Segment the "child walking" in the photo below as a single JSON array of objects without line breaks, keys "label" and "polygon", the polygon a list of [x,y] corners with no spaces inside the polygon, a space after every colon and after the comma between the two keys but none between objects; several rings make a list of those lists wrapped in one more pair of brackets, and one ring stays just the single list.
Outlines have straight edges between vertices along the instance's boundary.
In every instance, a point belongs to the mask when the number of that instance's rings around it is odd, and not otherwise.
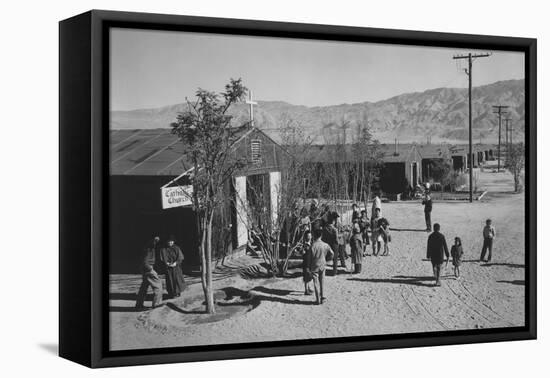
[{"label": "child walking", "polygon": [[456,278],[460,278],[460,268],[462,260],[463,252],[461,240],[459,237],[455,237],[455,241],[453,247],[452,245],[451,251],[452,263],[454,267],[454,273]]},{"label": "child walking", "polygon": [[389,221],[385,218],[381,218],[378,222],[379,228],[379,232],[382,238],[384,245],[384,250],[382,254],[382,256],[388,256],[389,254],[389,243],[391,242],[391,238],[389,226],[390,226]]}]

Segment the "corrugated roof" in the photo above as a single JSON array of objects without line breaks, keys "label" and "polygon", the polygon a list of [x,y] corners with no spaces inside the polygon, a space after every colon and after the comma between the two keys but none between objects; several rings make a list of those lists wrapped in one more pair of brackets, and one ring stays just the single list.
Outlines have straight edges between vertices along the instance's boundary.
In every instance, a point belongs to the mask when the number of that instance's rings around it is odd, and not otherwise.
[{"label": "corrugated roof", "polygon": [[[191,167],[190,163],[185,161],[184,148],[177,135],[172,134],[170,129],[145,129],[141,130],[111,130],[110,137],[110,161],[111,175],[161,176],[177,176]],[[279,146],[261,130],[244,125],[236,129],[233,135],[235,148],[243,148],[236,145],[250,136],[260,133],[272,143]],[[281,163],[279,158],[270,155],[265,157],[273,167]]]},{"label": "corrugated roof", "polygon": [[[183,146],[177,135],[172,134],[170,129],[143,129],[141,130],[111,130],[110,135],[110,171],[111,175],[137,175],[150,176],[158,175],[169,176],[177,176],[190,167],[189,163],[185,161]],[[246,127],[241,127],[235,134],[236,139],[242,138],[250,129]]]}]

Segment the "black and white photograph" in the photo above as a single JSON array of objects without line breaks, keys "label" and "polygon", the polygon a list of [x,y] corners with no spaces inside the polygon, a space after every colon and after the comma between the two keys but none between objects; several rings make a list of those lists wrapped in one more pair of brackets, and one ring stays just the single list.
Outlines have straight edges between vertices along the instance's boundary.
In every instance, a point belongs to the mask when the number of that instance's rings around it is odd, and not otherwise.
[{"label": "black and white photograph", "polygon": [[408,334],[526,327],[526,194],[528,190],[526,148],[526,54],[519,51],[290,38],[112,27],[108,34],[109,112],[109,235],[107,256],[108,282],[108,347],[115,351]]}]

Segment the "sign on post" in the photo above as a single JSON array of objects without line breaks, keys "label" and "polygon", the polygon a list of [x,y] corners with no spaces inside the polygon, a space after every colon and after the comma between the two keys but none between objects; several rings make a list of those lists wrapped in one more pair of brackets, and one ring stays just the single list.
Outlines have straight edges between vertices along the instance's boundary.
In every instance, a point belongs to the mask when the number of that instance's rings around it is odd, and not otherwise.
[{"label": "sign on post", "polygon": [[177,207],[188,206],[192,205],[192,199],[193,189],[191,185],[183,185],[185,186],[161,187],[162,204],[162,208],[164,209]]}]

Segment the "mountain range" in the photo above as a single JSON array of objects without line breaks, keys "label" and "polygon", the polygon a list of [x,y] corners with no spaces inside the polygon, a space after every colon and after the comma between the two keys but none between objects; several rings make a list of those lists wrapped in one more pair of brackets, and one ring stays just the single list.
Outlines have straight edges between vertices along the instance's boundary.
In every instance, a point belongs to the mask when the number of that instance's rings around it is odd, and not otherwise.
[{"label": "mountain range", "polygon": [[[429,136],[432,142],[445,142],[458,143],[468,141],[468,90],[464,88],[437,88],[421,92],[405,93],[382,101],[324,106],[310,106],[295,105],[280,101],[259,101],[254,107],[255,125],[277,140],[280,126],[290,120],[301,127],[306,135],[313,137],[316,143],[329,143],[342,134],[342,125],[347,125],[346,141],[351,143],[359,125],[369,124],[374,137],[383,142],[393,142],[396,138],[401,142],[425,142]],[[525,92],[524,79],[502,81],[472,88],[472,99],[473,137],[475,142],[491,143],[498,141],[498,117],[493,112],[493,105],[509,105],[507,117],[511,118],[511,124],[515,141],[524,139],[525,125]],[[133,129],[168,128],[175,119],[177,114],[185,109],[187,105],[183,103],[158,108],[111,112],[111,129]],[[249,120],[249,105],[240,102],[231,108],[234,124],[243,124]],[[504,122],[502,122],[502,137],[504,138]]]}]

